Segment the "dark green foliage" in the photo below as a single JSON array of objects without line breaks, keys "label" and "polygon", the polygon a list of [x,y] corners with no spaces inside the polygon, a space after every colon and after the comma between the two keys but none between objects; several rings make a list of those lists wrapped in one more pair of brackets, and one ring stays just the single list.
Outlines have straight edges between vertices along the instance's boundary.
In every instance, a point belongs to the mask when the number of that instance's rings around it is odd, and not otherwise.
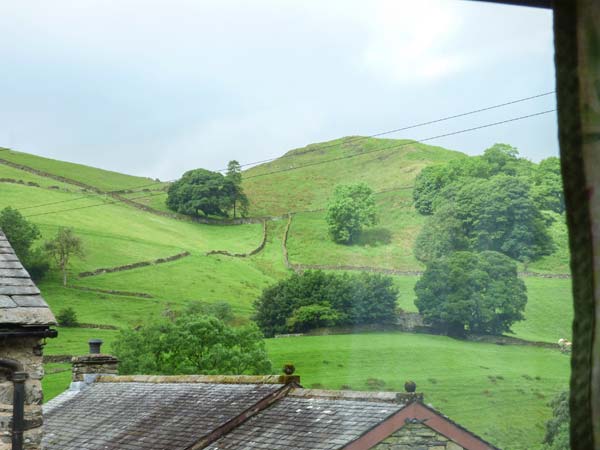
[{"label": "dark green foliage", "polygon": [[541,161],[537,167],[533,177],[532,195],[540,210],[550,210],[559,213],[563,213],[565,209],[564,194],[559,159],[555,157],[551,157]]},{"label": "dark green foliage", "polygon": [[471,179],[463,184],[452,183],[439,193],[434,202],[436,206],[434,215],[427,221],[415,243],[415,255],[422,261],[426,262],[456,250],[486,251],[491,250],[500,252],[521,261],[531,261],[553,252],[554,246],[547,229],[547,222],[530,195],[530,187],[523,177],[510,176],[501,174],[487,179]]},{"label": "dark green foliage", "polygon": [[[549,158],[537,165],[518,157],[517,149],[505,144],[496,144],[479,156],[456,160],[443,165],[425,168],[417,177],[413,194],[416,209],[423,214],[440,214],[427,223],[416,242],[415,253],[420,261],[428,261],[454,250],[468,248],[474,251],[491,250],[498,251],[522,261],[532,261],[553,251],[553,245],[546,228],[548,224],[541,210],[564,211],[564,203],[558,158]],[[468,246],[464,247],[464,239],[468,240]]]},{"label": "dark green foliage", "polygon": [[364,183],[359,183],[350,185],[338,185],[334,190],[333,197],[329,204],[326,218],[331,236],[335,242],[346,244],[351,244],[357,238],[364,227],[375,225],[377,221],[375,202],[372,189]]},{"label": "dark green foliage", "polygon": [[265,289],[260,298],[255,301],[255,320],[267,336],[292,331],[300,318],[306,332],[308,328],[307,324],[312,321],[311,327],[324,325],[319,321],[326,321],[333,325],[352,325],[382,323],[388,323],[394,320],[397,292],[390,278],[377,274],[361,273],[357,275],[330,273],[319,271],[308,271],[301,274],[295,274]]},{"label": "dark green foliage", "polygon": [[569,433],[570,422],[569,403],[569,391],[563,391],[549,403],[553,410],[553,417],[546,422],[546,434],[544,440],[544,450],[570,450]]},{"label": "dark green foliage", "polygon": [[267,357],[262,334],[255,324],[241,327],[230,327],[215,317],[191,314],[180,316],[173,320],[166,319],[143,326],[136,330],[122,330],[113,346],[116,356],[121,360],[119,370],[121,374],[164,374],[168,375],[179,374],[265,374],[271,371],[271,364]]},{"label": "dark green foliage", "polygon": [[416,299],[415,304],[428,323],[451,335],[458,336],[468,333],[481,334],[499,334],[510,331],[510,326],[515,322],[524,319],[523,312],[527,302],[526,287],[522,280],[518,278],[516,264],[504,255],[496,252],[487,251],[482,253],[456,252],[444,258],[431,262],[415,286]]},{"label": "dark green foliage", "polygon": [[232,182],[234,187],[232,194],[233,217],[235,218],[238,210],[242,216],[246,216],[248,211],[249,201],[242,188],[242,177],[241,166],[239,162],[235,160],[233,160],[228,163],[226,178]]},{"label": "dark green foliage", "polygon": [[41,236],[38,227],[34,224],[26,220],[18,210],[10,207],[5,207],[0,213],[0,227],[10,242],[16,254],[21,260],[25,260],[29,255],[31,247],[35,240]]},{"label": "dark green foliage", "polygon": [[185,173],[182,178],[171,184],[168,191],[167,206],[174,211],[184,214],[194,216],[215,216],[226,217],[233,204],[237,189],[233,181],[217,172],[213,172],[203,169],[196,169]]},{"label": "dark green foliage", "polygon": [[34,241],[38,239],[41,235],[38,228],[35,224],[31,223],[17,210],[10,207],[7,207],[0,212],[0,228],[7,237],[20,260],[28,271],[34,281],[38,281],[42,279],[48,271],[50,266],[47,256],[38,248],[32,248]]},{"label": "dark green foliage", "polygon": [[44,251],[40,248],[35,248],[30,251],[29,255],[24,262],[25,267],[29,273],[33,281],[37,282],[43,279],[43,278],[50,269],[50,261],[48,257]]},{"label": "dark green foliage", "polygon": [[439,208],[434,215],[430,216],[416,239],[414,252],[417,259],[422,262],[426,263],[446,255],[454,251],[467,250],[470,248],[470,243],[464,233],[462,223],[457,217],[452,204]]},{"label": "dark green foliage", "polygon": [[326,327],[335,325],[339,320],[339,314],[326,303],[324,304],[317,304],[302,306],[293,311],[292,315],[287,319],[286,324],[290,331],[295,332],[302,332],[321,327]]},{"label": "dark green foliage", "polygon": [[233,311],[230,303],[224,301],[214,302],[191,301],[186,306],[183,312],[184,315],[199,315],[207,315],[212,316],[226,323],[233,321],[234,317]]},{"label": "dark green foliage", "polygon": [[57,321],[60,326],[73,327],[78,326],[79,324],[75,310],[71,307],[68,307],[61,310],[56,317]]}]

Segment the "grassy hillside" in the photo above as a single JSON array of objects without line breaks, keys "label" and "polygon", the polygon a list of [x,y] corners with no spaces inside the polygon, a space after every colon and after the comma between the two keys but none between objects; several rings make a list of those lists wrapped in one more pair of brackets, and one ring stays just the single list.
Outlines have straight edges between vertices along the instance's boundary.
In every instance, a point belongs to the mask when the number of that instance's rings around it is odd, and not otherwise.
[{"label": "grassy hillside", "polygon": [[132,189],[141,187],[148,188],[156,188],[161,186],[160,182],[149,178],[133,176],[74,163],[55,160],[12,150],[0,148],[0,160],[4,160],[54,175],[60,176],[93,186],[100,190],[107,191],[126,189]]},{"label": "grassy hillside", "polygon": [[[51,236],[59,226],[70,225],[83,240],[87,258],[73,262],[69,287],[62,287],[55,271],[39,285],[55,313],[68,306],[75,309],[81,323],[115,327],[111,329],[59,327],[59,339],[49,340],[45,354],[79,354],[87,351],[87,340],[95,336],[105,340],[108,353],[119,329],[139,325],[162,315],[166,309],[179,309],[192,300],[230,302],[241,323],[249,318],[253,301],[264,288],[287,275],[281,244],[287,220],[268,221],[266,246],[248,259],[205,254],[212,249],[241,253],[250,251],[261,244],[263,228],[260,224],[233,226],[201,225],[139,210],[107,196],[85,191],[71,180],[87,183],[104,192],[135,188],[153,181],[20,153],[0,151],[1,158],[65,178],[63,182],[0,163],[0,208],[13,205],[40,227],[45,239]],[[554,350],[463,342],[435,336],[388,333],[267,340],[267,346],[276,368],[286,361],[294,361],[307,387],[317,383],[334,389],[348,384],[354,389],[401,389],[406,378],[415,379],[429,401],[456,420],[505,448],[535,448],[543,433],[543,421],[551,414],[547,402],[555,392],[567,386],[568,358]],[[295,210],[287,242],[291,263],[302,264],[367,266],[405,271],[423,270],[412,254],[413,242],[424,220],[411,206],[413,179],[424,166],[463,157],[460,153],[404,141],[346,138],[291,151],[282,159],[246,171],[244,181],[253,216],[276,215]],[[381,221],[354,246],[336,245],[329,240],[323,211],[335,183],[364,180],[377,192],[377,206]],[[514,326],[515,336],[525,339],[552,342],[570,335],[571,307],[570,280],[525,278],[528,289],[527,320]],[[565,223],[557,219],[551,230],[557,244],[556,253],[530,265],[528,269],[550,273],[568,271]],[[186,251],[191,255],[175,261],[79,279],[77,273],[167,257]],[[51,398],[69,385],[69,364],[47,364],[46,398]],[[415,311],[413,286],[418,276],[393,276],[400,293],[398,307]],[[165,193],[157,191],[140,201],[165,212]],[[125,292],[112,294],[78,288]],[[161,189],[165,186],[154,182],[150,189]],[[126,195],[139,198],[140,192]],[[298,170],[283,170],[308,165]]]},{"label": "grassy hillside", "polygon": [[462,158],[465,154],[406,140],[378,139],[353,136],[317,144],[290,151],[277,160],[250,169],[244,172],[244,188],[251,201],[250,211],[252,215],[274,215],[294,211],[310,210],[324,208],[335,184],[364,181],[376,191],[401,187],[412,186],[413,180],[422,168],[433,163],[443,163],[455,158]]}]

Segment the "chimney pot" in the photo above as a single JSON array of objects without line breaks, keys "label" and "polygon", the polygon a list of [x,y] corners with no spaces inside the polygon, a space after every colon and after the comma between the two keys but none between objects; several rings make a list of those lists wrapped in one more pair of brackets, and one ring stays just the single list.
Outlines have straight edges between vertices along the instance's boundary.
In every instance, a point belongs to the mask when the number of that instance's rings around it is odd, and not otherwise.
[{"label": "chimney pot", "polygon": [[103,340],[99,339],[90,339],[88,343],[89,343],[89,353],[92,354],[100,354],[101,352],[101,345],[103,344]]}]

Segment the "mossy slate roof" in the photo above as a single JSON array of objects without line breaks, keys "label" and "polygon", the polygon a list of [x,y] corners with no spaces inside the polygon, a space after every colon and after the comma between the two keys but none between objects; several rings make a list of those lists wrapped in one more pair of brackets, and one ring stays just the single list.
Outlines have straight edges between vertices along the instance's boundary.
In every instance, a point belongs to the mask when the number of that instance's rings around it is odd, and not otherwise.
[{"label": "mossy slate roof", "polygon": [[24,268],[9,242],[4,233],[0,229],[0,326],[47,326],[56,324],[56,320],[41,295],[39,290],[32,280],[29,274]]},{"label": "mossy slate roof", "polygon": [[122,382],[98,382],[76,394],[66,392],[44,406],[44,449],[49,450],[181,450],[189,448],[219,427],[236,418],[264,398],[274,394],[282,388],[281,384],[168,383]]},{"label": "mossy slate roof", "polygon": [[370,429],[400,410],[404,405],[397,404],[322,398],[307,398],[288,396],[248,420],[206,448],[206,450],[267,450],[284,449],[307,450],[332,450],[342,448],[358,438]]}]

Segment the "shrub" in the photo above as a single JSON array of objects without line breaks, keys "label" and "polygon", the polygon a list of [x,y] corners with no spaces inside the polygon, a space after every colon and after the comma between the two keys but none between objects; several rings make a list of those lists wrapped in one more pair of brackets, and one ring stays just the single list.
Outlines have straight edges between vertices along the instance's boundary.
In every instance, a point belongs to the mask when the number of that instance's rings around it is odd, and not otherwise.
[{"label": "shrub", "polygon": [[79,325],[79,324],[75,310],[72,307],[68,307],[61,310],[56,317],[59,325],[69,327],[74,327]]},{"label": "shrub", "polygon": [[260,298],[255,301],[255,319],[259,326],[267,336],[288,332],[290,327],[302,326],[305,331],[326,322],[339,325],[355,325],[381,323],[388,323],[394,320],[397,296],[398,292],[394,286],[391,278],[377,274],[363,273],[356,275],[308,271],[301,274],[295,274],[265,289]]}]

